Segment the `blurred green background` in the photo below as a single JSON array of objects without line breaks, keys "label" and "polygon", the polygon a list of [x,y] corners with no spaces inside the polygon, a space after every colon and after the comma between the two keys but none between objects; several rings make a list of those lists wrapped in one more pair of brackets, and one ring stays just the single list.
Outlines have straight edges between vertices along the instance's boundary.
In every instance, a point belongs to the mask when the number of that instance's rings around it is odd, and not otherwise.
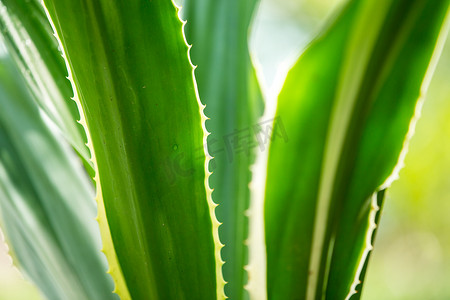
[{"label": "blurred green background", "polygon": [[[400,179],[394,182],[387,195],[374,251],[371,258],[363,292],[362,300],[424,300],[437,300],[450,299],[450,216],[450,157],[450,42],[447,41],[428,93],[422,112],[422,116],[416,127],[416,133],[410,144],[404,167],[400,173]],[[274,103],[274,97],[287,70],[317,32],[324,26],[325,20],[339,8],[339,0],[262,0],[253,28],[250,41],[253,56],[259,67],[259,74],[269,102]],[[12,265],[2,238],[0,238],[0,300],[31,300],[40,299],[39,293]]]}]

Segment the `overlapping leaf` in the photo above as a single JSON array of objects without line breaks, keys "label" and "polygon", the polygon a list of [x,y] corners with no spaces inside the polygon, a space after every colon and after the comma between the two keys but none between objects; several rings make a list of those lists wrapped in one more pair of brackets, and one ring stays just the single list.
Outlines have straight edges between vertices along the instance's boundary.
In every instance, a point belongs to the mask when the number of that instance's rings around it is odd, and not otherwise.
[{"label": "overlapping leaf", "polygon": [[92,166],[89,160],[89,151],[85,145],[86,137],[83,127],[75,122],[80,118],[75,102],[69,100],[73,93],[69,83],[66,79],[67,71],[56,40],[52,34],[52,30],[40,1],[36,0],[30,1],[0,0],[0,28],[8,49],[24,76],[36,102],[61,131],[64,137],[74,148],[78,152],[91,176],[92,174]]},{"label": "overlapping leaf", "polygon": [[255,153],[260,146],[256,137],[258,118],[262,113],[263,106],[261,94],[250,58],[248,47],[248,35],[250,23],[257,1],[253,0],[212,1],[208,0],[188,0],[184,2],[183,12],[187,20],[186,31],[188,42],[194,45],[191,50],[192,61],[197,67],[195,73],[202,102],[206,104],[205,113],[209,119],[206,123],[206,128],[211,134],[208,138],[208,149],[214,158],[211,162],[209,170],[213,172],[210,178],[210,186],[214,189],[213,200],[220,205],[216,209],[218,220],[222,223],[219,229],[220,239],[224,246],[221,252],[224,261],[223,272],[226,283],[225,294],[232,299],[244,299],[249,297],[243,288],[248,279],[243,267],[247,264],[248,249],[245,243],[248,233],[248,219],[246,215],[250,200],[249,183],[251,179],[250,166],[254,161]]},{"label": "overlapping leaf", "polygon": [[0,222],[16,262],[23,272],[36,283],[47,298],[56,300],[65,299],[117,299],[117,295],[112,294],[113,284],[111,277],[106,274],[107,267],[105,258],[101,252],[100,234],[95,219],[95,207],[93,187],[78,158],[46,115],[36,104],[19,73],[8,58],[2,54],[0,61]]},{"label": "overlapping leaf", "polygon": [[366,242],[372,231],[370,212],[376,210],[377,202],[371,210],[371,202],[375,193],[389,185],[392,173],[401,153],[419,98],[425,94],[428,76],[433,72],[429,61],[439,55],[435,47],[450,1],[381,1],[350,1],[330,28],[313,42],[289,73],[279,98],[277,113],[289,138],[288,142],[274,136],[269,156],[265,211],[268,272],[268,299],[344,299],[353,294],[352,290],[360,278]]}]

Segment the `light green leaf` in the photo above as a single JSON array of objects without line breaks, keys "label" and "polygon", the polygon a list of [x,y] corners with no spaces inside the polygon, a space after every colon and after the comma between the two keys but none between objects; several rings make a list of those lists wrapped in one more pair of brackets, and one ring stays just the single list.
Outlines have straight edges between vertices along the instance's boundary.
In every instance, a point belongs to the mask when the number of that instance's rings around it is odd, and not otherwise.
[{"label": "light green leaf", "polygon": [[350,296],[353,283],[362,280],[359,265],[364,263],[365,239],[370,232],[367,227],[373,195],[388,186],[398,171],[398,161],[404,157],[405,138],[412,133],[411,120],[420,106],[417,102],[424,94],[440,49],[435,47],[449,4],[448,0],[384,1],[365,0],[349,2],[329,29],[312,43],[289,73],[278,100],[277,121],[284,125],[288,141],[277,137],[276,131],[270,148],[265,205],[268,299],[344,299]]},{"label": "light green leaf", "polygon": [[30,1],[0,0],[0,28],[8,49],[24,76],[36,102],[61,131],[64,137],[80,155],[88,171],[92,174],[92,166],[89,159],[89,149],[85,146],[86,138],[84,130],[81,125],[76,122],[80,118],[76,103],[70,100],[73,94],[69,81],[65,78],[68,74],[62,57],[61,57],[56,39],[52,35],[52,30],[40,1],[36,0]]},{"label": "light green leaf", "polygon": [[182,24],[171,1],[163,0],[150,1],[144,0],[118,1],[44,0],[63,47],[76,91],[75,99],[80,102],[91,140],[89,142],[94,155],[98,193],[100,223],[105,250],[116,285],[116,292],[124,299],[214,299],[222,294],[220,288],[216,290],[216,278],[221,274],[214,256],[218,251],[217,222],[214,217],[214,208],[205,178],[205,155],[203,143],[206,136],[202,128],[204,121],[196,94],[192,68],[188,58],[188,50],[182,31]]},{"label": "light green leaf", "polygon": [[65,299],[75,300],[86,299],[118,299],[112,292],[113,284],[111,277],[105,273],[107,268],[105,259],[100,250],[101,245],[98,225],[95,221],[95,205],[92,185],[77,156],[45,114],[36,104],[20,75],[8,58],[0,54],[0,222],[14,257],[14,261],[25,274],[35,282],[47,298],[56,300]]},{"label": "light green leaf", "polygon": [[192,63],[197,66],[195,73],[198,84],[200,98],[206,106],[205,113],[209,119],[206,123],[206,128],[211,134],[208,138],[209,153],[214,157],[210,165],[210,186],[214,189],[213,198],[219,205],[216,210],[218,220],[222,223],[219,229],[220,240],[224,245],[221,254],[224,261],[223,273],[226,283],[225,294],[232,299],[245,299],[249,297],[243,287],[247,282],[247,275],[244,268],[248,260],[248,250],[245,244],[248,234],[248,218],[246,212],[249,207],[250,196],[249,185],[251,179],[250,166],[255,160],[255,151],[260,149],[256,137],[258,119],[262,113],[263,107],[262,98],[248,50],[248,37],[249,27],[257,1],[253,0],[234,0],[222,1],[200,0],[186,0],[182,11],[187,20],[186,33],[188,42],[193,45],[191,51]]}]

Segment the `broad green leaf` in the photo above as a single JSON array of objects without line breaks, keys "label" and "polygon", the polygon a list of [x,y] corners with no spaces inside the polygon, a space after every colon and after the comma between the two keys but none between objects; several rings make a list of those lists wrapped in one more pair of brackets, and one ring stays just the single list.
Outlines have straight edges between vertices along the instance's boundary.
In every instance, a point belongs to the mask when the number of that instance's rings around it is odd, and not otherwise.
[{"label": "broad green leaf", "polygon": [[221,224],[219,231],[220,240],[224,245],[220,255],[225,262],[223,269],[223,275],[226,282],[225,294],[232,299],[244,299],[249,297],[243,287],[247,282],[247,275],[244,269],[248,259],[248,250],[245,244],[248,233],[248,219],[246,212],[249,207],[250,196],[249,185],[251,179],[250,166],[255,160],[255,151],[265,145],[259,145],[256,137],[258,121],[263,109],[262,97],[251,61],[248,48],[248,37],[249,27],[257,0],[234,0],[222,1],[200,0],[186,0],[182,11],[187,20],[186,33],[188,42],[193,45],[190,52],[193,64],[197,66],[195,73],[201,101],[206,105],[205,114],[209,119],[206,123],[206,129],[211,133],[208,137],[208,151],[214,158],[210,164],[210,185],[214,191],[212,195],[215,203],[219,204],[216,210],[217,217]]},{"label": "broad green leaf", "polygon": [[449,0],[382,1],[364,0],[349,2],[329,29],[312,43],[289,73],[278,100],[277,120],[283,124],[288,141],[277,136],[281,133],[275,131],[269,154],[265,207],[265,223],[267,250],[267,286],[269,299],[348,299],[364,273],[359,265],[365,263],[366,238],[372,233],[367,226],[371,210],[371,202],[377,192],[389,186],[397,173],[405,153],[405,141],[413,132],[412,120],[421,103],[418,99],[424,95],[441,47],[436,45],[449,5]]},{"label": "broad green leaf", "polygon": [[213,215],[214,208],[205,177],[207,162],[203,144],[206,137],[202,128],[204,124],[193,78],[193,69],[188,57],[188,50],[182,31],[182,23],[172,2],[168,0],[94,1],[70,0],[44,0],[45,4],[59,38],[71,71],[69,75],[75,89],[75,99],[80,102],[90,138],[90,144],[95,164],[100,223],[105,250],[116,285],[116,291],[122,299],[216,299],[222,292],[216,289],[216,255],[218,251],[217,223]]},{"label": "broad green leaf", "polygon": [[56,300],[65,299],[77,300],[84,299],[117,299],[117,295],[112,294],[113,284],[111,277],[106,274],[107,267],[105,258],[101,252],[100,233],[95,218],[96,212],[93,187],[77,156],[45,114],[36,104],[19,73],[9,58],[0,54],[0,222],[17,265],[31,280],[35,282],[47,298]]},{"label": "broad green leaf", "polygon": [[64,137],[74,148],[83,160],[87,169],[91,174],[92,168],[89,158],[89,152],[85,144],[86,135],[81,125],[75,122],[80,118],[75,102],[69,99],[74,95],[69,82],[66,78],[67,72],[63,58],[61,57],[56,39],[52,36],[52,29],[39,0],[30,1],[0,0],[0,28],[8,49],[24,75],[37,103],[62,132]]}]

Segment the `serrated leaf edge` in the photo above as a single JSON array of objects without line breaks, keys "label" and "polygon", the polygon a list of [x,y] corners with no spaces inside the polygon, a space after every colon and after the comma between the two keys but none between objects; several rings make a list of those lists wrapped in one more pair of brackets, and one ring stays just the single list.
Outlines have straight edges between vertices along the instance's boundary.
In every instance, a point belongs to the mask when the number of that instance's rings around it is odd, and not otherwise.
[{"label": "serrated leaf edge", "polygon": [[360,258],[360,262],[357,268],[356,274],[350,288],[350,290],[345,299],[345,300],[349,300],[352,296],[358,293],[357,289],[356,289],[358,285],[362,282],[360,279],[361,274],[369,254],[373,249],[372,238],[375,231],[378,225],[376,222],[376,216],[380,208],[377,201],[377,195],[379,191],[378,190],[372,194],[371,199],[371,208],[369,214],[369,226],[365,238],[365,247]]},{"label": "serrated leaf edge", "polygon": [[177,16],[182,25],[182,34],[185,44],[188,48],[187,53],[188,60],[192,70],[192,78],[196,97],[199,107],[199,111],[201,118],[201,125],[203,132],[203,146],[205,157],[206,157],[204,166],[205,172],[205,178],[204,182],[209,210],[212,223],[212,227],[214,244],[215,259],[216,263],[215,265],[216,275],[216,299],[221,300],[227,298],[224,291],[224,287],[226,283],[223,277],[222,269],[224,262],[221,257],[221,249],[225,246],[220,242],[219,233],[219,227],[222,223],[219,222],[215,214],[215,208],[219,205],[213,201],[212,196],[213,189],[209,185],[209,179],[212,172],[209,171],[209,163],[213,157],[209,154],[207,146],[207,139],[210,134],[206,128],[206,122],[209,118],[205,115],[204,110],[206,106],[201,103],[196,80],[195,73],[197,66],[193,65],[190,54],[190,51],[192,47],[187,41],[185,31],[186,20],[183,20],[181,14],[182,6],[176,4],[174,0],[171,1],[177,12]]},{"label": "serrated leaf edge", "polygon": [[68,74],[67,78],[71,85],[74,94],[71,99],[76,103],[79,113],[81,119],[76,121],[82,125],[85,131],[87,139],[86,145],[90,152],[90,160],[94,167],[95,176],[94,179],[96,187],[96,199],[98,212],[96,220],[99,225],[103,248],[100,250],[105,255],[108,262],[109,268],[107,272],[112,277],[115,287],[112,293],[116,293],[123,300],[131,299],[121,268],[116,255],[106,215],[106,213],[101,190],[101,185],[95,153],[85,116],[78,94],[77,88],[73,79],[73,73],[66,55],[65,49],[57,32],[55,25],[43,0],[40,0],[52,28],[54,37],[55,37],[58,43],[60,51],[65,63]]},{"label": "serrated leaf edge", "polygon": [[355,276],[345,300],[349,300],[354,295],[358,293],[356,287],[362,282],[360,278],[362,271],[367,259],[369,252],[373,250],[372,238],[375,230],[378,226],[375,222],[376,214],[380,208],[377,203],[377,193],[382,190],[389,188],[395,180],[399,179],[399,173],[404,166],[404,161],[409,149],[409,143],[415,132],[416,124],[420,118],[423,105],[426,97],[425,96],[429,86],[444,46],[450,27],[450,6],[447,11],[443,25],[440,32],[431,58],[420,89],[420,95],[417,101],[413,117],[412,118],[397,162],[391,174],[386,179],[382,185],[378,188],[372,196],[372,205],[369,217],[369,228],[366,234],[366,246],[364,250],[358,266],[356,270]]},{"label": "serrated leaf edge", "polygon": [[6,234],[4,234],[2,229],[3,225],[4,224],[0,224],[0,244],[3,244],[5,247],[5,255],[12,268],[15,269],[16,273],[20,273],[19,274],[21,278],[26,280],[24,274],[20,271],[18,261],[15,257],[12,247],[11,248],[7,239]]}]

